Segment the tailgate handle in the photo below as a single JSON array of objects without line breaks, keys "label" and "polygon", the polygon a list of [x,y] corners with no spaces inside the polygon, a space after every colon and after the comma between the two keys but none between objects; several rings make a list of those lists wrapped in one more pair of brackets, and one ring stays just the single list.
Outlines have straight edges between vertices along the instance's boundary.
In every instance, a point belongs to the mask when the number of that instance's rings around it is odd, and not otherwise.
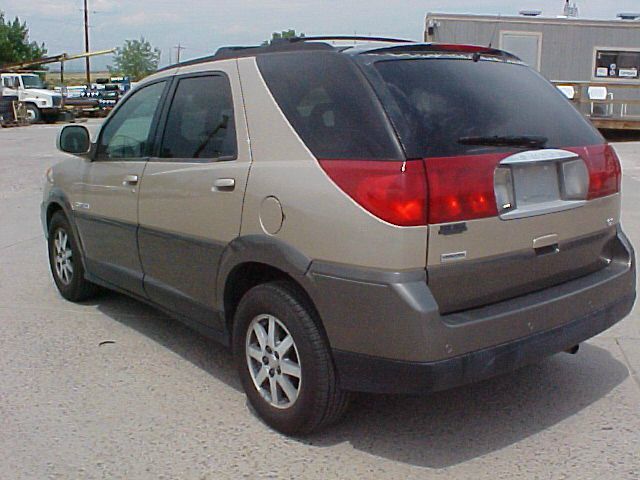
[{"label": "tailgate handle", "polygon": [[559,240],[559,234],[550,234],[533,239],[533,247],[537,254],[559,253],[559,248],[558,244]]}]

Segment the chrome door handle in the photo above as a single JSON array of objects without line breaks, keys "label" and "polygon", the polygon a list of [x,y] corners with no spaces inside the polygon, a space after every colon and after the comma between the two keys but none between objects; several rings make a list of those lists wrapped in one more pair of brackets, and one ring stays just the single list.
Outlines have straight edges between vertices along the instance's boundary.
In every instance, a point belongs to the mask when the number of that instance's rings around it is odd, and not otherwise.
[{"label": "chrome door handle", "polygon": [[215,180],[214,185],[212,188],[212,191],[232,191],[235,187],[235,179],[231,178],[223,178]]},{"label": "chrome door handle", "polygon": [[125,175],[123,182],[122,181],[123,186],[126,186],[135,185],[138,183],[139,179],[138,175],[127,175],[126,177]]}]

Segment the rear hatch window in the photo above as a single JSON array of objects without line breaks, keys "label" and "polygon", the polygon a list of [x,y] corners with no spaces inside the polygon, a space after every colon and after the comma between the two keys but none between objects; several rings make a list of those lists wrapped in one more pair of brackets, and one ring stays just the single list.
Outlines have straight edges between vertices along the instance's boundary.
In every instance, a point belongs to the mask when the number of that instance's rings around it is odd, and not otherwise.
[{"label": "rear hatch window", "polygon": [[605,219],[618,219],[619,205],[612,200],[597,210],[589,207],[590,203],[619,190],[619,165],[614,153],[600,135],[557,89],[532,69],[519,63],[476,55],[367,55],[359,59],[392,122],[408,159],[423,159],[427,179],[428,247],[426,258],[430,286],[443,314],[490,304],[562,283],[605,267],[612,255],[611,243],[616,231]]},{"label": "rear hatch window", "polygon": [[526,66],[505,62],[486,60],[475,62],[469,59],[419,58],[413,59],[375,61],[372,66],[386,88],[381,97],[400,136],[408,157],[417,158],[470,155],[505,150],[494,146],[485,146],[461,143],[460,140],[471,137],[520,136],[524,135],[546,139],[545,148],[552,148],[591,145],[604,143],[602,137],[569,103],[560,92],[536,72]]}]

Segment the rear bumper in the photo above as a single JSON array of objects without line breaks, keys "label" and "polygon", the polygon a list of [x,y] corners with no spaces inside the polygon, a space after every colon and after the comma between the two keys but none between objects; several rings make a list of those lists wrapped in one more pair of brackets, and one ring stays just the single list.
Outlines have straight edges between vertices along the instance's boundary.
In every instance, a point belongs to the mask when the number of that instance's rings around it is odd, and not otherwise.
[{"label": "rear bumper", "polygon": [[428,288],[425,275],[420,279],[418,273],[386,274],[377,279],[370,271],[357,279],[349,278],[334,267],[312,266],[309,275],[312,282],[312,296],[322,318],[332,347],[341,385],[346,390],[393,393],[420,393],[441,390],[477,381],[510,371],[570,348],[602,332],[626,316],[632,309],[636,295],[635,259],[633,249],[620,229],[615,240],[615,255],[610,265],[599,271],[559,285],[485,307],[447,315],[440,315],[435,301]]},{"label": "rear bumper", "polygon": [[517,369],[528,364],[534,363],[556,353],[564,351],[587,340],[609,328],[623,318],[630,312],[635,300],[635,295],[630,295],[619,300],[603,309],[593,312],[566,325],[504,344],[437,362],[403,362],[340,351],[333,352],[342,388],[349,390],[382,393],[396,393],[417,394],[444,390],[462,385],[476,382]]}]

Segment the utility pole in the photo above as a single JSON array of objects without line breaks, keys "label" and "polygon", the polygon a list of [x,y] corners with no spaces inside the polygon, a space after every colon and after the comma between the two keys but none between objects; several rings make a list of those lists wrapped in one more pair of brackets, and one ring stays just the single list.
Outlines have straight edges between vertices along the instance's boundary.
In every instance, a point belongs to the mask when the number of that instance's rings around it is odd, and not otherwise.
[{"label": "utility pole", "polygon": [[[87,0],[84,0],[84,23],[85,45],[85,53],[90,53],[89,46],[89,38],[88,9]],[[90,60],[88,55],[85,59],[86,65],[85,64],[86,72],[86,80],[88,85],[92,84],[91,83],[90,68]]]},{"label": "utility pole", "polygon": [[178,45],[174,47],[177,51],[177,59],[176,63],[180,63],[181,50],[185,50],[186,48],[187,47],[182,47],[180,43]]}]

